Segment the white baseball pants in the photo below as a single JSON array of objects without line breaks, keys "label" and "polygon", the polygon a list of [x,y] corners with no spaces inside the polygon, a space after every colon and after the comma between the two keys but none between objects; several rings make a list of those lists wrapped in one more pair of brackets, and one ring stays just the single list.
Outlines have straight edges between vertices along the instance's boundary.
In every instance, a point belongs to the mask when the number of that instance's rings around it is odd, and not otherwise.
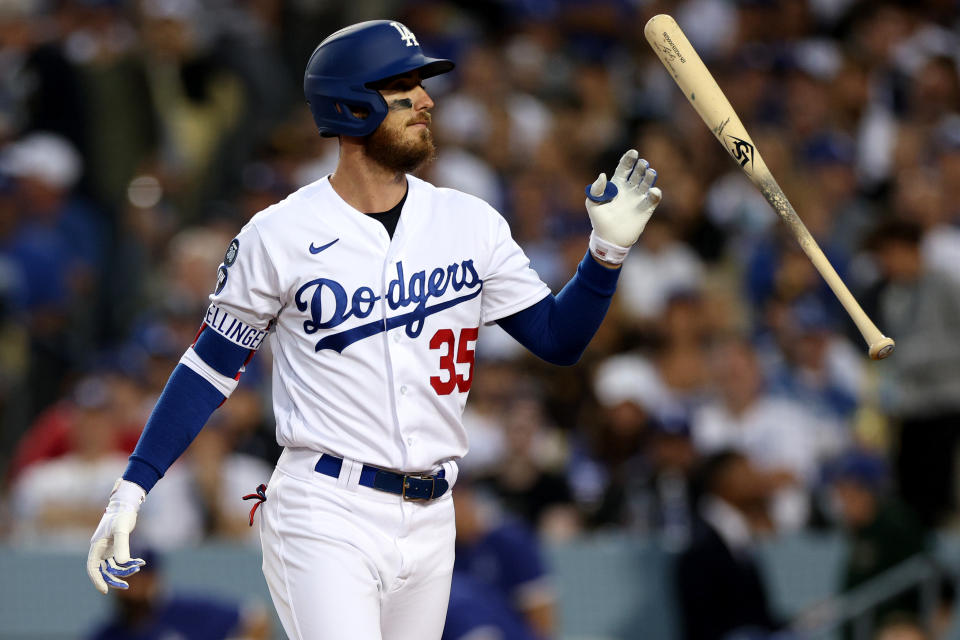
[{"label": "white baseball pants", "polygon": [[358,485],[361,464],[345,459],[339,479],[314,472],[320,452],[290,448],[284,450],[268,485],[267,499],[259,513],[264,574],[275,606],[288,637],[294,640],[440,640],[446,615],[454,556],[455,522],[451,491],[431,502],[404,501],[400,496]]}]

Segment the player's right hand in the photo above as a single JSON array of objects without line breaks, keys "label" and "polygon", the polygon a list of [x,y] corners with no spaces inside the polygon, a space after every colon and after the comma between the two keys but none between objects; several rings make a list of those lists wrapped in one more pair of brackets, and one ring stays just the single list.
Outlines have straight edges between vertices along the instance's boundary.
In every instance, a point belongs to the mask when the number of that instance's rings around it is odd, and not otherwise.
[{"label": "player's right hand", "polygon": [[91,545],[87,559],[87,573],[96,588],[103,594],[108,594],[108,587],[127,589],[129,585],[122,579],[135,573],[146,563],[140,558],[130,558],[129,543],[129,536],[135,527],[138,511],[145,498],[146,493],[139,485],[119,478],[111,493],[109,502],[104,515],[91,539]]},{"label": "player's right hand", "polygon": [[640,159],[637,151],[632,149],[623,154],[610,182],[602,172],[595,182],[587,188],[586,208],[593,227],[590,244],[591,252],[599,259],[609,262],[622,262],[631,246],[636,242],[662,197],[661,190],[654,186],[658,174],[645,159]]}]

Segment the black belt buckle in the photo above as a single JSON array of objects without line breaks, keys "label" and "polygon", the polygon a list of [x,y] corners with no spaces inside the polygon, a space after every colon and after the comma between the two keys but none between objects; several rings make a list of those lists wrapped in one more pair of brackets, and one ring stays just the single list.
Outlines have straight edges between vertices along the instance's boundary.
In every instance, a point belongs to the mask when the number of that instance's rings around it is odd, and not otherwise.
[{"label": "black belt buckle", "polygon": [[[404,475],[403,478],[401,494],[402,499],[409,501],[428,501],[432,499],[434,495],[436,486],[436,477],[423,475]],[[429,495],[425,497],[413,496],[407,496],[407,490],[411,487],[410,482],[411,479],[424,480],[428,480],[431,482]]]}]

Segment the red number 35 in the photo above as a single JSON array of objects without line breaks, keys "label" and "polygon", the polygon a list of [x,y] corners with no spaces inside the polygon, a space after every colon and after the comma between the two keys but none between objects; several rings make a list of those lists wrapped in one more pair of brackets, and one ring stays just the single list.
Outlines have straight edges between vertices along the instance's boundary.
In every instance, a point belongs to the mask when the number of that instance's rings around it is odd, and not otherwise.
[{"label": "red number 35", "polygon": [[[429,348],[434,351],[446,347],[446,352],[440,356],[439,367],[446,372],[446,376],[431,376],[430,383],[438,395],[447,395],[453,392],[455,388],[461,393],[469,391],[472,383],[475,358],[474,347],[469,344],[476,341],[478,336],[478,327],[461,329],[458,341],[452,329],[442,329],[437,331],[429,342]],[[468,364],[467,376],[457,374],[456,365],[458,364]]]}]

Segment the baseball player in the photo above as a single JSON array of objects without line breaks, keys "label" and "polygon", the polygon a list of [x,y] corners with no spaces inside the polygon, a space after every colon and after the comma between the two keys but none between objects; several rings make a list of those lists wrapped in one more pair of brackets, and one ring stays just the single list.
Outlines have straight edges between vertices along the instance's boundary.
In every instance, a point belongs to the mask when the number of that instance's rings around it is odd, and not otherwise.
[{"label": "baseball player", "polygon": [[290,638],[440,639],[449,594],[455,533],[451,490],[468,443],[460,418],[474,375],[474,351],[480,324],[496,322],[538,357],[566,366],[577,361],[606,314],[622,262],[660,200],[655,171],[632,150],[624,154],[610,182],[603,173],[587,189],[586,207],[593,226],[589,249],[569,283],[555,297],[531,268],[503,218],[485,202],[457,191],[437,188],[409,174],[435,155],[430,130],[432,100],[420,82],[454,68],[452,61],[425,57],[415,35],[400,22],[369,21],[342,29],[322,41],[308,61],[304,83],[306,98],[321,135],[339,137],[340,152],[337,170],[255,215],[228,246],[201,329],[167,382],[91,541],[86,571],[100,592],[127,586],[124,580],[144,563],[129,555],[128,539],[145,496],[235,387],[245,365],[269,334],[274,358],[273,397],[278,442],[285,447],[267,488],[260,522],[264,574],[284,629]]}]

